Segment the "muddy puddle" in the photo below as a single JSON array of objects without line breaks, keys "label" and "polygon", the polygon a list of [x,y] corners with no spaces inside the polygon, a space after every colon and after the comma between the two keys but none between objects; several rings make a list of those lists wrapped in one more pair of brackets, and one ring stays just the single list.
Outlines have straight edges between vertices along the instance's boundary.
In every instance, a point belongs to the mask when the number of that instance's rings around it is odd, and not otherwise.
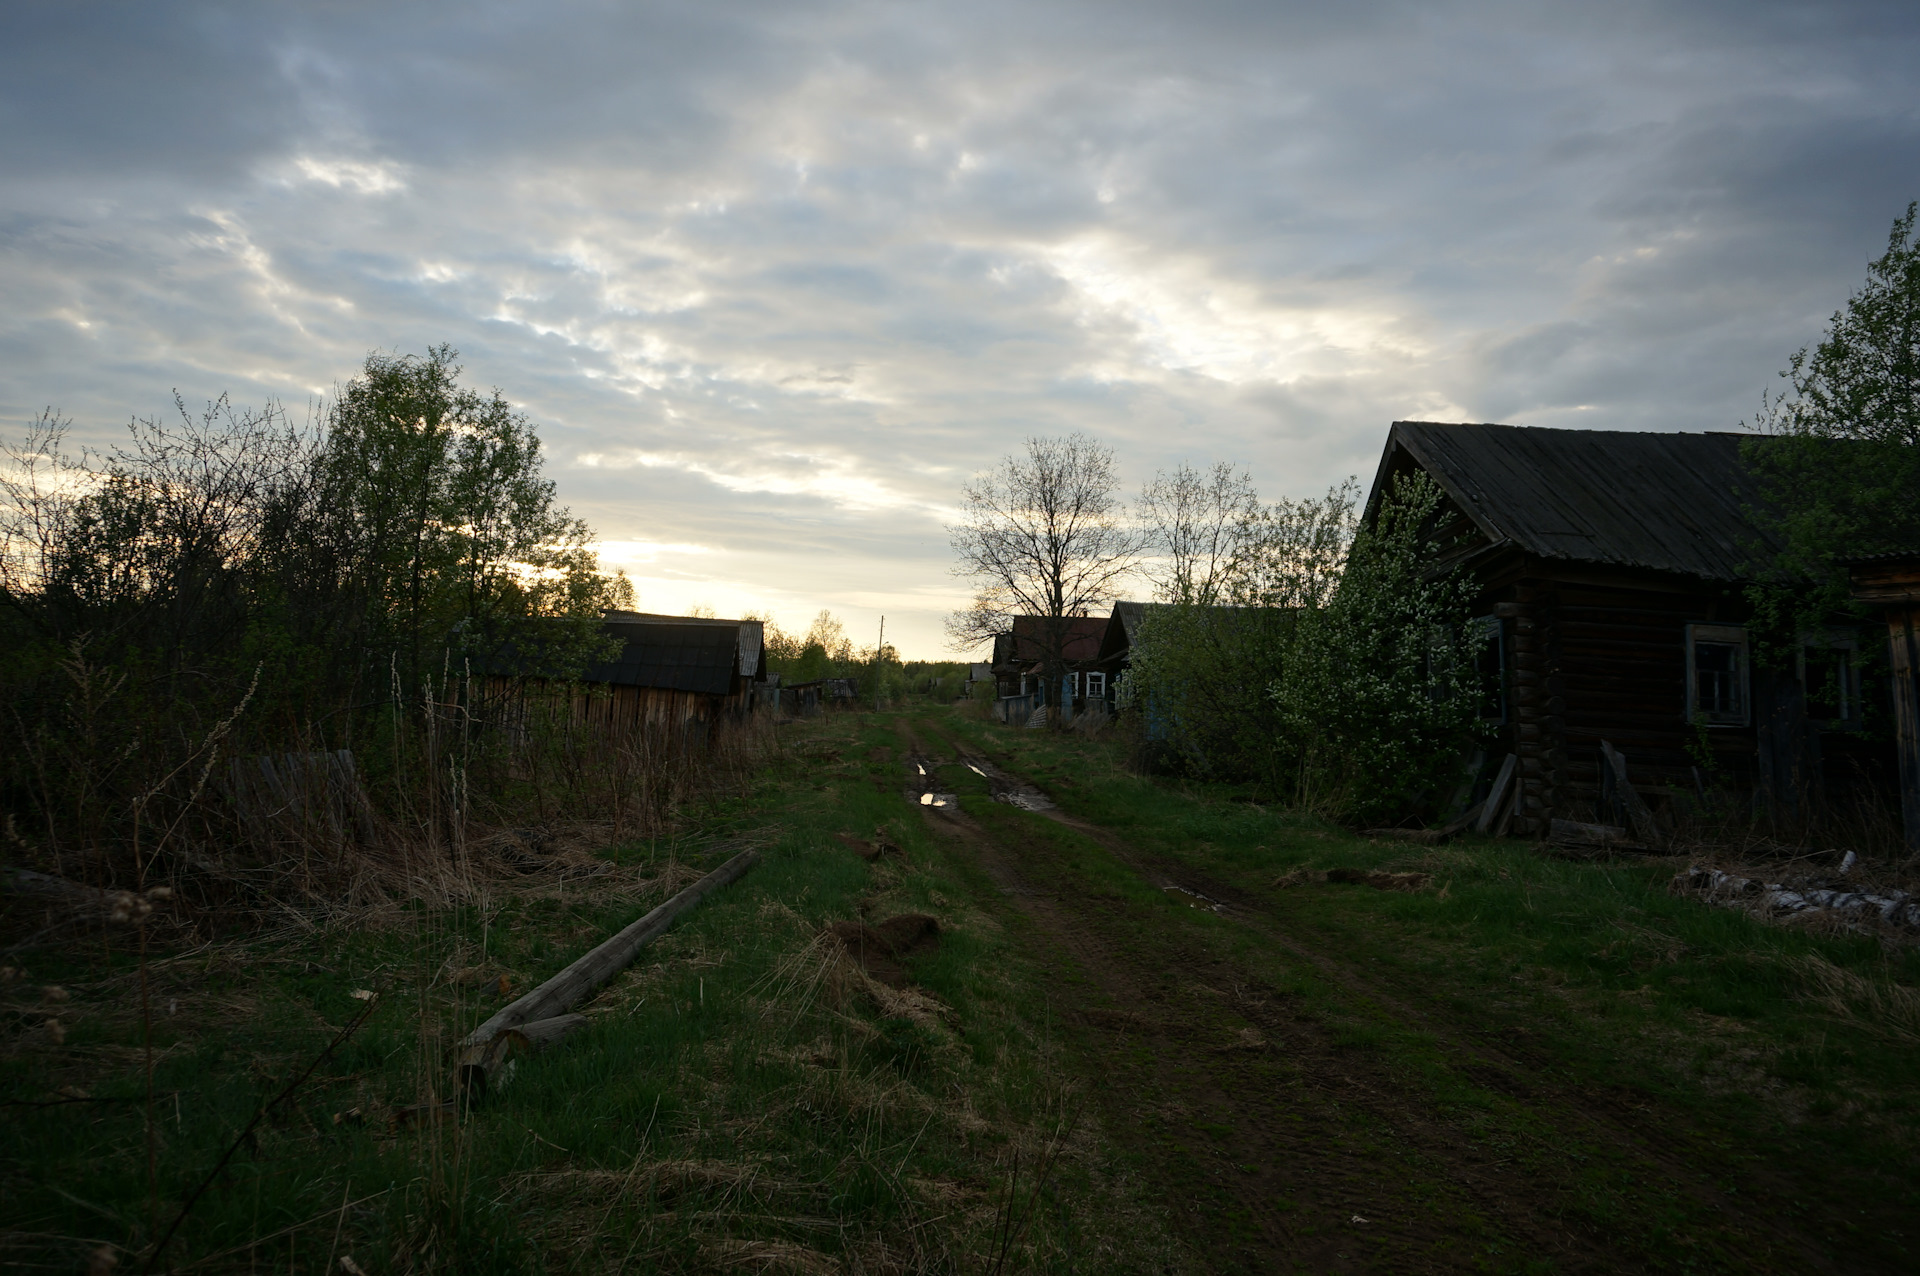
[{"label": "muddy puddle", "polygon": [[936,791],[931,787],[934,781],[934,771],[939,763],[920,755],[912,755],[907,760],[907,765],[913,773],[910,795],[923,807],[939,809],[958,810],[957,794]]},{"label": "muddy puddle", "polygon": [[1055,809],[1055,804],[1037,789],[1004,773],[991,763],[982,758],[967,756],[962,759],[965,765],[988,782],[992,799],[1032,812],[1042,812]]}]

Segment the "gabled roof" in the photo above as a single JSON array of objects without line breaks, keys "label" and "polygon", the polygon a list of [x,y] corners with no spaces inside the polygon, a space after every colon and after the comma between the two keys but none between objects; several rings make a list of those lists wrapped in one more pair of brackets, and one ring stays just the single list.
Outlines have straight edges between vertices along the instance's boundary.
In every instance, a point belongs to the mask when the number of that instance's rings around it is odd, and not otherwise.
[{"label": "gabled roof", "polygon": [[591,666],[582,674],[582,681],[725,695],[733,690],[735,677],[754,678],[761,672],[763,655],[763,622],[668,616],[626,612],[609,612],[604,623],[605,631],[623,642],[623,648],[614,659]]},{"label": "gabled roof", "polygon": [[1371,516],[1390,477],[1415,465],[1429,473],[1490,543],[1511,545],[1543,558],[1636,567],[1717,580],[1749,579],[1756,546],[1772,547],[1764,532],[1748,518],[1745,508],[1760,502],[1757,484],[1740,459],[1741,435],[1726,433],[1648,433],[1398,421],[1392,427],[1367,508]]},{"label": "gabled roof", "polygon": [[[1060,622],[1065,629],[1060,658],[1069,663],[1089,662],[1097,659],[1108,620],[1102,617],[1063,617]],[[1020,616],[1014,618],[1007,655],[1013,663],[1043,660],[1043,627],[1049,623],[1048,618],[1035,616]],[[996,641],[995,655],[997,661],[1005,649]]]},{"label": "gabled roof", "polygon": [[1116,604],[1104,630],[1100,650],[1100,659],[1105,660],[1126,654],[1133,644],[1141,622],[1151,604],[1139,602],[1121,601]]}]

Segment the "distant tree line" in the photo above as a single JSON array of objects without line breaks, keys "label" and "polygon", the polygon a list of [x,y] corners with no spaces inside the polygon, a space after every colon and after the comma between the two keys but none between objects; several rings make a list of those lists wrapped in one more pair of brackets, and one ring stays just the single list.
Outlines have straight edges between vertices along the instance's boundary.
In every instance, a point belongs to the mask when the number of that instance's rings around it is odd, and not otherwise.
[{"label": "distant tree line", "polygon": [[863,701],[870,704],[877,684],[882,703],[897,703],[912,696],[947,701],[965,694],[967,664],[954,661],[903,661],[895,644],[856,646],[846,632],[844,624],[830,610],[821,609],[803,634],[788,633],[769,616],[747,616],[764,621],[767,667],[789,686],[830,678],[852,678],[860,688]]}]

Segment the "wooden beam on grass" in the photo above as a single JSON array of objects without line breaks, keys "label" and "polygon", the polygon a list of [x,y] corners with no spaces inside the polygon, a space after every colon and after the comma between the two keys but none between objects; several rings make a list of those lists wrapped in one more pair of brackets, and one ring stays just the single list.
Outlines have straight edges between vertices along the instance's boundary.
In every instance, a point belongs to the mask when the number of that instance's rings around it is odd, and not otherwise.
[{"label": "wooden beam on grass", "polygon": [[584,1023],[584,1017],[565,1013],[632,963],[640,950],[711,893],[733,882],[761,860],[758,851],[745,850],[588,952],[542,984],[500,1010],[463,1040],[456,1062],[458,1082],[470,1101],[484,1095],[490,1078],[500,1073],[516,1049],[543,1044]]}]

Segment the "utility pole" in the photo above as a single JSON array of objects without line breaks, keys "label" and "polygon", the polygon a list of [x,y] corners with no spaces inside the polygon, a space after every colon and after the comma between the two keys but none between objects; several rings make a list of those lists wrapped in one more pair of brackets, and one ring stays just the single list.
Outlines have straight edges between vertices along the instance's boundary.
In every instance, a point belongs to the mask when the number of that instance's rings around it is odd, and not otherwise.
[{"label": "utility pole", "polygon": [[884,614],[880,617],[879,638],[876,650],[874,677],[874,710],[877,714],[880,710],[880,670],[884,657]]}]

